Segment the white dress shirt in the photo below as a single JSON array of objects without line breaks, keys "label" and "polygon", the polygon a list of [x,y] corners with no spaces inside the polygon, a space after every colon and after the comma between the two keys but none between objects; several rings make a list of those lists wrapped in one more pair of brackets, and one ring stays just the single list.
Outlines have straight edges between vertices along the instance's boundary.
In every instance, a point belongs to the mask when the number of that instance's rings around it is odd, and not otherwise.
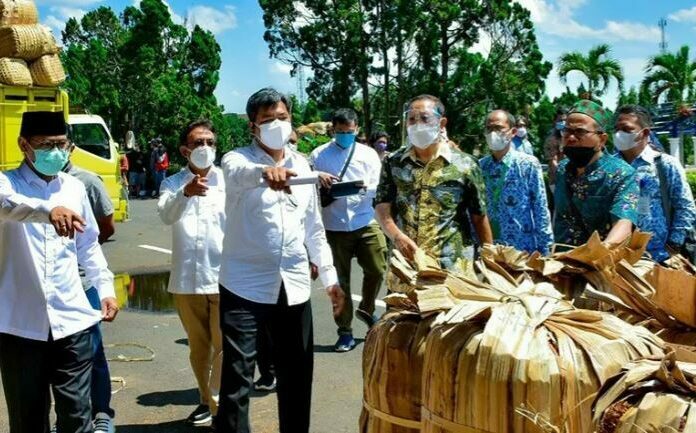
[{"label": "white dress shirt", "polygon": [[[24,163],[19,168],[0,174],[0,332],[36,340],[47,341],[51,332],[53,339],[63,338],[89,328],[101,320],[101,313],[91,307],[83,288],[78,269],[78,263],[84,271],[88,286],[96,288],[101,298],[114,297],[113,274],[108,270],[106,261],[98,241],[99,230],[91,209],[84,186],[78,179],[61,172],[47,184]],[[66,207],[81,215],[87,221],[84,233],[76,232],[74,239],[59,236],[48,220],[49,211],[57,206]]]},{"label": "white dress shirt", "polygon": [[291,193],[271,190],[262,179],[263,168],[270,166],[282,166],[295,171],[300,176],[309,175],[311,170],[305,158],[286,147],[284,160],[277,163],[254,142],[251,146],[233,150],[225,155],[222,161],[227,193],[226,209],[227,219],[219,284],[239,296],[257,303],[276,304],[280,293],[281,283],[284,283],[289,305],[295,305],[309,301],[311,287],[308,257],[318,267],[320,279],[325,288],[338,283],[331,252],[327,243],[320,213],[315,185],[296,185],[291,187]]},{"label": "white dress shirt", "polygon": [[165,179],[161,184],[158,211],[161,219],[165,224],[173,226],[172,266],[168,286],[168,292],[176,294],[195,295],[209,295],[218,294],[218,279],[223,242],[225,218],[225,184],[222,172],[219,168],[211,167],[207,175],[209,189],[206,196],[185,197],[184,188],[195,176],[187,166],[178,173]]},{"label": "white dress shirt", "polygon": [[[366,193],[338,198],[328,206],[322,209],[323,222],[326,230],[348,232],[360,229],[368,225],[374,218],[374,211],[373,202],[379,182],[381,167],[381,162],[377,153],[373,148],[356,142],[353,156],[341,181],[364,181],[367,189]],[[338,176],[350,154],[350,148],[344,150],[333,141],[319,147],[312,152],[311,157],[312,164],[315,170]]]}]

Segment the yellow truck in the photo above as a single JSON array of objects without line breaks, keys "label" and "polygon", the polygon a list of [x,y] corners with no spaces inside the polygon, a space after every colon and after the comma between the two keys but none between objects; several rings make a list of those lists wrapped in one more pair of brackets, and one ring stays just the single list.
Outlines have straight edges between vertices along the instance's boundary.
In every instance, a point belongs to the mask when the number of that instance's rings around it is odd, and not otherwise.
[{"label": "yellow truck", "polygon": [[114,217],[116,221],[126,221],[128,213],[127,196],[121,182],[118,147],[113,140],[105,123],[101,117],[93,115],[69,115],[69,99],[66,91],[56,88],[17,87],[0,85],[0,170],[7,170],[15,168],[21,163],[23,156],[17,144],[22,116],[25,111],[63,111],[66,115],[66,119],[71,126],[71,138],[77,147],[70,158],[75,165],[96,174],[103,180],[111,198],[115,211]]}]

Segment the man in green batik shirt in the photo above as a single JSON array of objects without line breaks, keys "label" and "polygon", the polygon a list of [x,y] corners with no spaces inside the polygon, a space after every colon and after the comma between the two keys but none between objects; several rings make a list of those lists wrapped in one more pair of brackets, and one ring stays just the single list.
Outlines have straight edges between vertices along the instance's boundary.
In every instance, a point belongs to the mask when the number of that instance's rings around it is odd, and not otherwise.
[{"label": "man in green batik shirt", "polygon": [[587,100],[582,100],[575,104],[570,111],[562,136],[564,153],[568,157],[559,166],[556,182],[555,197],[555,205],[556,213],[553,226],[556,243],[576,246],[585,243],[596,230],[607,244],[618,244],[628,237],[637,221],[637,204],[639,196],[639,189],[634,169],[624,161],[605,152],[605,146],[608,136],[606,132],[612,122],[611,116],[597,103]]},{"label": "man in green batik shirt", "polygon": [[408,258],[412,258],[418,247],[438,258],[443,267],[466,274],[473,274],[473,262],[476,247],[470,228],[474,227],[480,243],[492,243],[492,233],[486,213],[485,200],[486,192],[481,171],[475,159],[450,145],[443,131],[447,122],[444,105],[438,98],[428,95],[421,95],[409,101],[406,120],[409,145],[396,151],[384,161],[376,197],[376,215],[383,229],[398,250]]}]

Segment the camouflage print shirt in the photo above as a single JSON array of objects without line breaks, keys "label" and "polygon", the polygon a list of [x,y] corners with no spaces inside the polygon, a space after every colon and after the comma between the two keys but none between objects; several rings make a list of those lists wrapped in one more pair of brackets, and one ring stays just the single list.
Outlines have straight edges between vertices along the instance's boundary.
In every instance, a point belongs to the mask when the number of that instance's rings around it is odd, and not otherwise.
[{"label": "camouflage print shirt", "polygon": [[426,164],[417,159],[411,147],[399,149],[388,157],[383,164],[380,182],[377,192],[376,204],[391,203],[396,222],[399,228],[421,248],[439,258],[442,266],[448,269],[468,273],[473,272],[473,262],[475,250],[469,214],[484,215],[486,190],[480,168],[473,157],[442,142],[435,157]]}]

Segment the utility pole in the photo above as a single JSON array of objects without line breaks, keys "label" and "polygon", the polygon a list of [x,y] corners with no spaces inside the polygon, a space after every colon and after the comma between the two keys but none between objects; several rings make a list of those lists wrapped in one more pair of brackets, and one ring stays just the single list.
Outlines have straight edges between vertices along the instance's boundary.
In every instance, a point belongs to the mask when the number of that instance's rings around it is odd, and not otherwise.
[{"label": "utility pole", "polygon": [[658,26],[660,27],[661,31],[661,41],[659,46],[662,54],[666,53],[667,49],[666,34],[666,30],[667,23],[666,19],[662,18],[658,21]]}]

